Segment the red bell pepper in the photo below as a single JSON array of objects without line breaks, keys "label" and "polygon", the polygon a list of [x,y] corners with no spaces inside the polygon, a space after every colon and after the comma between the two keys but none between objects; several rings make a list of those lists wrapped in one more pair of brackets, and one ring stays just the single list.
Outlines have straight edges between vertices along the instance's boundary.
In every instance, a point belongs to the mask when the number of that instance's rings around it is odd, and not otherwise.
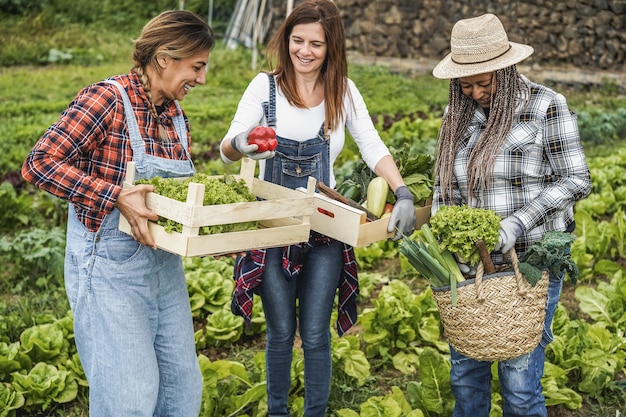
[{"label": "red bell pepper", "polygon": [[258,152],[272,151],[276,149],[277,145],[276,134],[273,128],[269,127],[261,126],[257,126],[252,130],[248,136],[248,144],[254,144],[258,145]]}]

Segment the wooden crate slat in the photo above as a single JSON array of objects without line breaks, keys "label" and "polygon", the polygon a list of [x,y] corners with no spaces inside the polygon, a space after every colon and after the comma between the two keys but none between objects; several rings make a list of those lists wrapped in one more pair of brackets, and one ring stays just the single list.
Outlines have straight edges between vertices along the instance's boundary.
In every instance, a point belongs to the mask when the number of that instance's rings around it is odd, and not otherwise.
[{"label": "wooden crate slat", "polygon": [[213,255],[222,254],[243,252],[248,250],[275,247],[280,247],[292,244],[297,244],[303,241],[301,237],[305,236],[305,241],[308,240],[310,229],[309,225],[299,224],[297,225],[292,225],[237,232],[224,233],[213,235],[205,235],[189,240],[186,246],[186,252],[183,256],[202,256],[208,253]]},{"label": "wooden crate slat", "polygon": [[163,217],[167,218],[184,225],[192,218],[194,207],[182,202],[181,202],[153,193],[149,193],[146,197],[146,206],[150,209],[158,213]]},{"label": "wooden crate slat", "polygon": [[[369,222],[364,212],[322,195],[316,195],[313,213],[311,217],[311,229],[326,235],[355,247],[366,246],[377,241],[384,240],[393,237],[396,233],[388,233],[387,229],[389,222],[389,217],[384,218]],[[415,208],[416,216],[416,228],[429,221],[431,205]]]},{"label": "wooden crate slat", "polygon": [[[263,200],[252,202],[207,206],[203,205],[205,185],[190,182],[186,202],[182,202],[153,193],[149,193],[146,198],[146,205],[160,216],[182,224],[182,233],[174,232],[166,232],[164,227],[152,222],[149,223],[149,229],[159,248],[185,256],[201,256],[241,252],[246,250],[282,246],[307,241],[310,233],[310,220],[313,210],[315,183],[314,178],[309,178],[306,192],[293,190],[253,178],[256,161],[246,159],[242,161],[240,175],[234,177],[244,179],[252,193]],[[237,232],[231,232],[208,235],[199,235],[199,229],[203,226],[238,223],[251,220],[260,221],[260,229]],[[128,165],[124,187],[132,187],[135,167],[131,161]],[[130,227],[124,217],[120,216],[119,229],[130,234]]]},{"label": "wooden crate slat", "polygon": [[205,226],[263,220],[294,216],[311,215],[313,211],[312,201],[313,197],[307,198],[271,200],[256,202],[209,206],[196,207],[194,211],[193,222],[192,226]]}]

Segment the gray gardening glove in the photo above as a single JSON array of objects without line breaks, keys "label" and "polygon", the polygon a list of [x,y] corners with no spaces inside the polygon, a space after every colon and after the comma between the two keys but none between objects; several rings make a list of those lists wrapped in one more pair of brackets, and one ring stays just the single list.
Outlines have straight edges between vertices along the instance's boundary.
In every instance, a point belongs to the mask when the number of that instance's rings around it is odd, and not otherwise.
[{"label": "gray gardening glove", "polygon": [[414,200],[413,196],[407,186],[404,185],[399,187],[395,191],[396,201],[394,205],[388,225],[388,232],[390,233],[396,231],[396,235],[391,240],[396,241],[402,238],[402,236],[410,236],[415,229],[416,223]]},{"label": "gray gardening glove", "polygon": [[274,157],[275,153],[274,151],[257,152],[258,150],[258,145],[254,144],[252,145],[248,144],[248,135],[252,129],[243,132],[238,134],[231,139],[231,147],[235,150],[240,153],[244,156],[250,158],[254,160],[259,160],[266,159]]},{"label": "gray gardening glove", "polygon": [[514,246],[517,239],[525,232],[525,227],[516,216],[509,216],[501,221],[499,235],[499,241],[496,245],[495,250],[500,250],[504,254],[509,252]]}]

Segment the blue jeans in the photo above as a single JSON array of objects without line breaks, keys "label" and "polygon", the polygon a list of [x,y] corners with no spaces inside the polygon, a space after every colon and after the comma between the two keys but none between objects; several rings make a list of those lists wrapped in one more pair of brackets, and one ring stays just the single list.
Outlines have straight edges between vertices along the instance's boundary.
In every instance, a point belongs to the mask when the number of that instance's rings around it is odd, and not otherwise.
[{"label": "blue jeans", "polygon": [[342,243],[334,242],[329,245],[309,247],[304,259],[303,269],[298,277],[290,281],[286,279],[282,271],[282,248],[267,249],[266,266],[260,292],[266,319],[267,329],[266,360],[268,404],[268,412],[270,417],[289,416],[288,399],[291,382],[291,367],[293,346],[297,327],[301,338],[305,364],[305,394],[304,417],[324,417],[329,397],[332,367],[330,322],[339,280],[343,267]]},{"label": "blue jeans", "polygon": [[[545,348],[553,339],[551,325],[561,292],[563,275],[558,277],[550,276],[547,301],[545,322],[542,338],[538,346],[528,354],[498,363],[498,374],[503,400],[503,417],[547,417],[547,411],[542,391],[541,378],[543,374],[545,358]],[[492,362],[474,360],[459,353],[451,345],[451,387],[456,400],[454,410],[453,417],[488,417],[491,406],[491,368]]]},{"label": "blue jeans", "polygon": [[90,417],[142,416],[147,417],[198,417],[202,393],[202,379],[195,349],[193,326],[188,293],[180,257],[167,252],[142,246],[131,237],[117,230],[116,224],[118,211],[113,214],[96,234],[88,232],[70,212],[68,227],[65,272],[65,285],[74,317],[75,342],[89,383]]}]

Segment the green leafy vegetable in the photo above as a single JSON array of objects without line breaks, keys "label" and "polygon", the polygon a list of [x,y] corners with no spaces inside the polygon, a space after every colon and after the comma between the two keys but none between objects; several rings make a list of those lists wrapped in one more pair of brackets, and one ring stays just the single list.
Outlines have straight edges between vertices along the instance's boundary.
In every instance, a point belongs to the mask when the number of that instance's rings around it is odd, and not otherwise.
[{"label": "green leafy vegetable", "polygon": [[407,387],[407,396],[412,405],[417,404],[422,409],[437,415],[448,416],[452,415],[452,410],[454,405],[452,401],[447,400],[452,397],[450,385],[450,363],[443,358],[438,352],[431,348],[427,347],[419,354],[419,365],[420,382],[411,381]]},{"label": "green leafy vegetable", "polygon": [[578,275],[578,269],[575,263],[571,260],[570,251],[570,247],[576,236],[566,232],[554,231],[549,231],[544,234],[541,240],[530,247],[523,256],[519,265],[520,271],[533,286],[541,279],[541,270],[547,270],[554,275],[558,275],[563,271],[567,271],[573,283],[576,283]]},{"label": "green leafy vegetable", "polygon": [[332,343],[332,357],[334,366],[341,366],[345,374],[357,379],[357,386],[362,387],[370,376],[370,365],[363,351],[360,346],[360,341],[358,336],[350,335],[342,337],[334,336]]},{"label": "green leafy vegetable", "polygon": [[414,198],[415,203],[417,206],[421,206],[425,205],[427,200],[432,197],[433,182],[431,178],[424,174],[414,173],[407,176],[403,177],[404,182],[411,192]]},{"label": "green leafy vegetable", "polygon": [[[399,387],[393,386],[390,391],[384,396],[375,396],[371,397],[365,402],[360,405],[360,417],[376,417],[380,416],[397,417],[423,417],[424,415],[420,409],[413,410],[407,400],[402,391]],[[349,414],[342,414],[345,416],[349,416]]]},{"label": "green leafy vegetable", "polygon": [[430,227],[433,233],[439,240],[442,249],[446,249],[456,256],[459,261],[473,266],[479,264],[480,258],[475,242],[482,239],[490,253],[499,241],[499,232],[501,217],[492,210],[464,206],[441,206],[430,219]]},{"label": "green leafy vegetable", "polygon": [[24,374],[17,372],[13,372],[13,385],[17,391],[22,393],[26,399],[24,409],[32,411],[38,408],[45,410],[54,402],[59,403],[66,403],[75,399],[78,392],[78,384],[72,377],[69,371],[58,369],[54,365],[49,365],[43,362],[38,362],[28,374]]},{"label": "green leafy vegetable", "polygon": [[[198,359],[203,379],[203,392],[200,416],[208,416],[258,415],[256,409],[265,395],[265,381],[253,383],[243,364],[237,362],[222,360],[212,361],[203,354],[199,354]],[[250,413],[243,413],[243,409]]]},{"label": "green leafy vegetable", "polygon": [[31,366],[31,360],[27,355],[20,350],[20,344],[17,342],[11,344],[7,344],[1,341],[0,346],[0,381],[2,381],[13,372],[22,369],[29,369]]},{"label": "green leafy vegetable", "polygon": [[229,309],[224,308],[206,316],[206,323],[204,331],[204,335],[197,335],[196,344],[198,348],[205,348],[210,346],[214,346],[218,347],[231,345],[239,340],[243,334],[244,324],[244,320],[242,317],[233,315]]},{"label": "green leafy vegetable", "polygon": [[228,257],[217,259],[210,257],[186,257],[183,262],[193,318],[204,317],[206,314],[215,312],[230,304],[232,292],[234,287],[234,282],[232,278],[233,270],[233,260]]},{"label": "green leafy vegetable", "polygon": [[400,280],[391,280],[388,285],[383,286],[378,296],[372,300],[373,308],[366,308],[359,318],[363,331],[362,336],[367,345],[365,354],[369,357],[378,356],[385,360],[392,359],[393,355],[400,354],[410,346],[426,343],[436,346],[441,350],[447,349],[447,342],[441,340],[440,325],[437,315],[437,306],[429,290],[420,294],[413,294],[409,286]]},{"label": "green leafy vegetable", "polygon": [[24,405],[25,401],[23,394],[21,392],[17,392],[11,385],[4,383],[0,383],[0,416],[4,417],[6,416],[11,417],[16,415],[14,410],[16,410],[20,408]]},{"label": "green leafy vegetable", "polygon": [[231,297],[234,286],[234,281],[230,278],[226,278],[216,271],[207,271],[198,270],[186,272],[186,279],[189,292],[192,313],[198,316],[200,311],[207,313],[213,313],[223,308],[223,306],[230,302]]},{"label": "green leafy vegetable", "polygon": [[432,195],[433,185],[433,171],[434,161],[432,156],[428,154],[411,152],[411,146],[409,142],[404,142],[402,146],[398,149],[391,148],[392,156],[397,165],[404,182],[412,193],[416,205],[423,206]]},{"label": "green leafy vegetable", "polygon": [[[178,201],[185,202],[187,198],[188,187],[190,183],[204,184],[205,188],[203,205],[229,204],[256,201],[256,197],[251,193],[243,179],[238,180],[231,175],[225,175],[219,178],[211,177],[201,173],[196,174],[182,181],[177,179],[157,177],[147,180],[139,180],[136,184],[152,184],[155,188],[155,193]],[[256,221],[206,226],[200,227],[199,234],[213,234],[257,229],[260,223]],[[182,225],[169,219],[159,218],[157,223],[165,228],[169,232],[182,232]]]},{"label": "green leafy vegetable", "polygon": [[28,355],[34,362],[41,362],[64,363],[68,357],[69,341],[65,338],[61,327],[56,323],[48,323],[31,327],[26,329],[20,336],[22,351]]},{"label": "green leafy vegetable", "polygon": [[600,282],[596,289],[586,286],[581,286],[575,289],[575,296],[578,301],[581,310],[604,327],[613,330],[617,336],[623,337],[626,333],[626,300],[626,275],[621,267],[620,270],[614,273],[609,283],[604,282]]}]

